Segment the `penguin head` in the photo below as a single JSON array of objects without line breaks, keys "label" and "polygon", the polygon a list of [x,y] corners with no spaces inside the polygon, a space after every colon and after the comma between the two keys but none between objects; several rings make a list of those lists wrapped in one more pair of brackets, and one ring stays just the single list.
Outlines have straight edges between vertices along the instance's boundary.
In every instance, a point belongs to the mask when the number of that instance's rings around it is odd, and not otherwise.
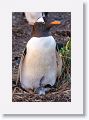
[{"label": "penguin head", "polygon": [[50,35],[50,28],[53,26],[62,24],[60,23],[62,22],[55,20],[57,21],[51,21],[50,23],[46,22],[40,22],[42,21],[38,22],[35,22],[33,26],[32,33],[31,35],[36,37],[40,37],[45,36],[45,37]]},{"label": "penguin head", "polygon": [[[34,29],[41,29],[42,31],[45,30],[50,30],[51,27],[60,25],[61,23],[62,22],[58,20],[54,20],[49,22],[46,20],[45,22],[42,16],[41,18],[38,19],[37,22],[35,22],[33,26],[36,28]],[[45,17],[45,19],[46,19],[46,18]]]},{"label": "penguin head", "polygon": [[51,33],[49,32],[51,27],[56,25],[56,26],[61,24],[61,22],[57,20],[53,20],[53,19],[50,21],[49,22],[50,19],[48,15],[48,12],[42,12],[42,14],[36,21],[32,26],[33,30],[32,28],[32,31],[31,35],[34,36],[44,36],[42,35],[47,36]]}]

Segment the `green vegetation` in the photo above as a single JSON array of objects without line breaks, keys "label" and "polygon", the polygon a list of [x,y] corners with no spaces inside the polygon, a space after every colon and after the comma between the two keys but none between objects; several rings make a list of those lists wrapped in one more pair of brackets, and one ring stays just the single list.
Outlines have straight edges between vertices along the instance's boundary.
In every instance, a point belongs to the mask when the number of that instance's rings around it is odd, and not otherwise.
[{"label": "green vegetation", "polygon": [[62,58],[63,65],[62,68],[62,76],[61,74],[62,80],[69,81],[71,80],[71,40],[69,39],[65,46],[62,48],[61,49],[59,52],[61,54]]}]

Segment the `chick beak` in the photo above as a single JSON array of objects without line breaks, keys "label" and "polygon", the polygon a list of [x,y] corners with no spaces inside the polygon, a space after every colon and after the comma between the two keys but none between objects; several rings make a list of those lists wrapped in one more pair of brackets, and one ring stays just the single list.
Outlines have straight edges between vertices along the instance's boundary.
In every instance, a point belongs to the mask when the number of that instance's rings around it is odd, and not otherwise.
[{"label": "chick beak", "polygon": [[54,21],[49,24],[53,25],[60,25],[61,23],[61,21]]}]

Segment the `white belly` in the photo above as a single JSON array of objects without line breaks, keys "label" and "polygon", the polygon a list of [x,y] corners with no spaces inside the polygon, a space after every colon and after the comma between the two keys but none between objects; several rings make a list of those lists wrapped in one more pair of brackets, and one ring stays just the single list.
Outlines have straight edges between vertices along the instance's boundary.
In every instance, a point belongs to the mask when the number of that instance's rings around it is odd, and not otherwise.
[{"label": "white belly", "polygon": [[51,36],[47,37],[42,37],[38,38],[34,37],[29,40],[27,44],[27,53],[25,58],[24,61],[22,68],[21,77],[21,83],[24,88],[29,88],[33,89],[34,88],[38,88],[40,83],[41,78],[44,76],[44,78],[42,82],[43,85],[50,84],[50,85],[54,85],[54,84],[56,80],[57,69],[56,62],[56,55],[55,50],[56,44],[54,38]]}]

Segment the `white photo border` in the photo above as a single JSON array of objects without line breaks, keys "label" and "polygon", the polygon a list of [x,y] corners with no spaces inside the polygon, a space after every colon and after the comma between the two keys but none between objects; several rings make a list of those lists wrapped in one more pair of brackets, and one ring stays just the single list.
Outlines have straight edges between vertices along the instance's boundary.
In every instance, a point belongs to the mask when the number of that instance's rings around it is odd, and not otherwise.
[{"label": "white photo border", "polygon": [[[0,88],[1,97],[0,108],[0,112],[3,114],[83,114],[83,1],[81,0],[53,0],[55,1],[49,0],[28,0],[30,1],[22,0],[23,1],[17,0],[7,0],[9,1],[3,0],[1,4],[0,2],[0,13],[1,17],[0,22],[1,33],[0,35],[1,37],[0,42],[1,42],[0,47],[1,56],[0,63],[0,73],[1,77]],[[12,102],[12,12],[25,12],[23,11],[40,12],[71,12],[71,102]]]}]

